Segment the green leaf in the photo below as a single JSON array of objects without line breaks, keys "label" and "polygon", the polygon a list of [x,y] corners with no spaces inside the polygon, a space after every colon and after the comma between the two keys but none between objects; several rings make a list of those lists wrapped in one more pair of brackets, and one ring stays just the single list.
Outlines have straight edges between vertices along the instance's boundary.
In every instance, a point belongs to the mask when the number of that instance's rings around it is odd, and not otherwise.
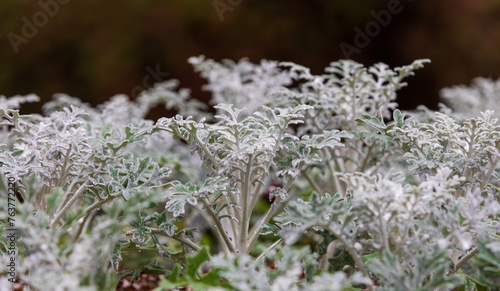
[{"label": "green leaf", "polygon": [[317,246],[317,251],[319,256],[324,256],[322,255],[326,254],[328,246],[331,242],[337,239],[335,235],[330,232],[325,230],[320,230],[322,231],[317,231],[315,232],[323,237],[323,240]]},{"label": "green leaf", "polygon": [[457,291],[489,291],[492,289],[486,285],[483,284],[478,281],[470,276],[466,274],[460,269],[457,273],[457,276],[465,279],[465,281],[464,285],[460,286]]},{"label": "green leaf", "polygon": [[13,152],[12,155],[13,156],[15,157],[18,156],[22,155],[24,152],[24,150],[17,150]]},{"label": "green leaf", "polygon": [[308,281],[308,282],[312,281],[313,277],[315,274],[316,273],[318,264],[313,260],[312,261],[306,262],[304,266],[304,272],[306,276],[306,281]]},{"label": "green leaf", "polygon": [[364,262],[368,262],[374,259],[379,259],[380,257],[378,252],[375,252],[365,255],[362,256],[362,261]]},{"label": "green leaf", "polygon": [[260,234],[262,235],[273,234],[276,236],[280,235],[279,234],[280,228],[279,228],[275,225],[269,223],[265,223],[262,227],[261,233]]},{"label": "green leaf", "polygon": [[208,248],[207,247],[203,247],[197,254],[188,256],[187,259],[187,267],[186,274],[194,278],[196,277],[196,274],[201,265],[208,260],[209,256]]},{"label": "green leaf", "polygon": [[180,276],[181,268],[180,264],[175,264],[171,273],[170,278],[169,276],[169,281],[174,283],[180,281]]},{"label": "green leaf", "polygon": [[400,127],[404,126],[404,116],[402,114],[400,110],[396,109],[393,113],[393,118],[397,126]]},{"label": "green leaf", "polygon": [[114,270],[117,271],[119,267],[120,262],[122,261],[121,252],[121,248],[120,244],[116,244],[114,248],[112,253],[112,257],[111,262]]},{"label": "green leaf", "polygon": [[51,193],[46,196],[47,207],[46,211],[48,212],[46,213],[51,213],[59,206],[62,199],[62,197],[64,193],[62,189],[63,188],[57,187],[59,188],[55,188]]},{"label": "green leaf", "polygon": [[84,208],[82,206],[80,209],[79,207],[76,213],[74,213],[70,210],[68,210],[67,215],[67,220],[65,226],[66,227],[68,228],[72,226],[72,224],[82,216],[84,212]]},{"label": "green leaf", "polygon": [[168,280],[163,278],[158,287],[155,291],[170,290],[182,286],[188,286],[196,291],[203,291],[215,287],[223,287],[228,290],[235,290],[226,282],[221,283],[222,275],[222,269],[213,267],[207,274],[200,274],[198,271],[203,263],[205,263],[209,258],[208,247],[203,247],[196,255],[190,255],[186,257],[186,273],[181,277],[181,268],[179,264],[176,264]]},{"label": "green leaf", "polygon": [[355,119],[359,122],[363,122],[368,124],[377,129],[381,130],[386,128],[386,125],[377,117],[376,117],[369,115],[365,115],[367,114],[363,115],[362,114],[361,118]]}]

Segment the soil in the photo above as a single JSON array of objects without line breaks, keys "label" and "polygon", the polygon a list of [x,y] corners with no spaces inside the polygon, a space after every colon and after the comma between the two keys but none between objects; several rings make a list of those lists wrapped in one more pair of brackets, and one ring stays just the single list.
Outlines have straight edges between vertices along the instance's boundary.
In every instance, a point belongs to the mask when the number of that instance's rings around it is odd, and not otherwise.
[{"label": "soil", "polygon": [[[160,281],[163,277],[163,275],[142,274],[138,280],[133,283],[129,282],[132,276],[127,276],[120,280],[117,286],[116,291],[146,291],[153,290],[158,287]],[[191,287],[179,287],[171,291],[192,291]]]},{"label": "soil", "polygon": [[[163,277],[163,275],[142,274],[138,280],[133,283],[130,281],[133,276],[128,276],[120,280],[117,286],[116,291],[148,291],[153,290],[158,287],[160,281]],[[13,291],[24,291],[28,290],[28,285],[21,281],[16,281],[14,287]],[[191,287],[181,287],[170,291],[192,291]]]},{"label": "soil", "polygon": [[153,290],[157,287],[162,276],[158,275],[146,274],[142,274],[136,282],[131,283],[132,276],[128,276],[121,279],[117,285],[116,291],[142,291]]}]

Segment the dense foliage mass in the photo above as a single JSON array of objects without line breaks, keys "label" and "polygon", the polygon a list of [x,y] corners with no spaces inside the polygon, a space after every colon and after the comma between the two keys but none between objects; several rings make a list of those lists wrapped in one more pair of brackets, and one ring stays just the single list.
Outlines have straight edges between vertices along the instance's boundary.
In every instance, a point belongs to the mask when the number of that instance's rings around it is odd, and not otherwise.
[{"label": "dense foliage mass", "polygon": [[[397,110],[396,93],[427,60],[419,60],[407,66],[392,69],[381,63],[368,68],[348,60],[331,63],[323,75],[312,75],[308,68],[296,64],[265,61],[255,65],[247,61],[218,63],[200,56],[188,60],[208,83],[204,88],[212,93],[213,111],[208,111],[174,81],[159,83],[133,100],[122,94],[95,108],[62,93],[43,106],[44,115],[20,115],[21,104],[39,100],[35,95],[0,97],[1,135],[0,169],[2,194],[16,189],[16,207],[0,202],[1,259],[7,263],[13,257],[9,250],[9,219],[15,216],[16,276],[36,290],[114,290],[118,279],[131,274],[136,279],[142,273],[165,274],[158,291],[189,285],[195,290],[446,290],[499,290],[500,256],[499,194],[500,126],[496,117],[494,100],[500,97],[500,82],[478,78],[474,86],[443,89],[444,104],[438,113],[425,108],[410,113]],[[180,114],[153,122],[145,118],[149,110],[160,103]],[[1,286],[10,284],[7,276],[0,277]]]}]

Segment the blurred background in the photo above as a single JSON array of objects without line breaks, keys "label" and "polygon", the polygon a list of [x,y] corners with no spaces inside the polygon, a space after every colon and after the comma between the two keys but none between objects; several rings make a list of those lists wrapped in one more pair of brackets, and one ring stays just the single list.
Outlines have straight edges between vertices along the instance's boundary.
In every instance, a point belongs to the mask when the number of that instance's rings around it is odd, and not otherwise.
[{"label": "blurred background", "polygon": [[[178,79],[182,88],[191,88],[193,97],[203,100],[209,99],[208,93],[200,90],[204,82],[186,61],[191,56],[203,55],[219,61],[225,58],[236,60],[246,57],[254,63],[263,59],[295,62],[311,68],[313,73],[320,74],[331,61],[349,57],[368,66],[381,61],[393,67],[409,64],[416,58],[428,58],[433,61],[408,80],[409,86],[400,91],[398,102],[402,109],[410,109],[420,104],[436,109],[440,89],[447,86],[470,83],[477,76],[500,78],[500,0],[464,0],[417,1],[405,0],[329,0],[133,0],[129,1],[67,0],[17,0],[0,2],[0,95],[11,96],[18,94],[36,93],[46,102],[55,93],[62,92],[78,97],[95,106],[116,94],[137,95],[140,90],[150,88],[155,81]],[[41,104],[27,105],[24,110],[39,112]]]}]

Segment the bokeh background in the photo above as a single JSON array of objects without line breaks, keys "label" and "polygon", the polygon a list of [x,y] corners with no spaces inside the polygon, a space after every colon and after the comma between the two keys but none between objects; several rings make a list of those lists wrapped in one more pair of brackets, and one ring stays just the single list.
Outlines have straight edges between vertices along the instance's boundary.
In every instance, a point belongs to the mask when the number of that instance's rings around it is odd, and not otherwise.
[{"label": "bokeh background", "polygon": [[[191,89],[193,97],[206,101],[210,96],[201,90],[204,82],[186,61],[191,56],[204,55],[215,60],[228,59],[238,60],[246,56],[252,63],[265,59],[295,62],[309,67],[318,75],[332,61],[345,58],[340,47],[341,42],[353,45],[357,27],[363,31],[374,18],[373,14],[399,2],[400,13],[392,14],[390,22],[371,38],[367,46],[349,57],[368,66],[381,61],[393,66],[407,65],[417,58],[428,58],[433,61],[408,80],[409,86],[400,91],[398,101],[402,109],[410,109],[421,103],[436,109],[440,88],[469,82],[477,76],[500,78],[500,0],[441,0],[437,1],[409,0],[173,0],[166,1],[154,0],[107,1],[88,0],[18,0],[0,2],[0,95],[10,96],[18,94],[36,93],[46,102],[54,93],[63,92],[96,105],[119,93],[134,95],[138,88],[151,86],[154,78],[144,79],[154,71],[160,71],[157,79],[179,79],[182,87]],[[41,104],[29,105],[28,110],[39,111]],[[35,26],[36,33],[25,27],[27,22]]]}]

